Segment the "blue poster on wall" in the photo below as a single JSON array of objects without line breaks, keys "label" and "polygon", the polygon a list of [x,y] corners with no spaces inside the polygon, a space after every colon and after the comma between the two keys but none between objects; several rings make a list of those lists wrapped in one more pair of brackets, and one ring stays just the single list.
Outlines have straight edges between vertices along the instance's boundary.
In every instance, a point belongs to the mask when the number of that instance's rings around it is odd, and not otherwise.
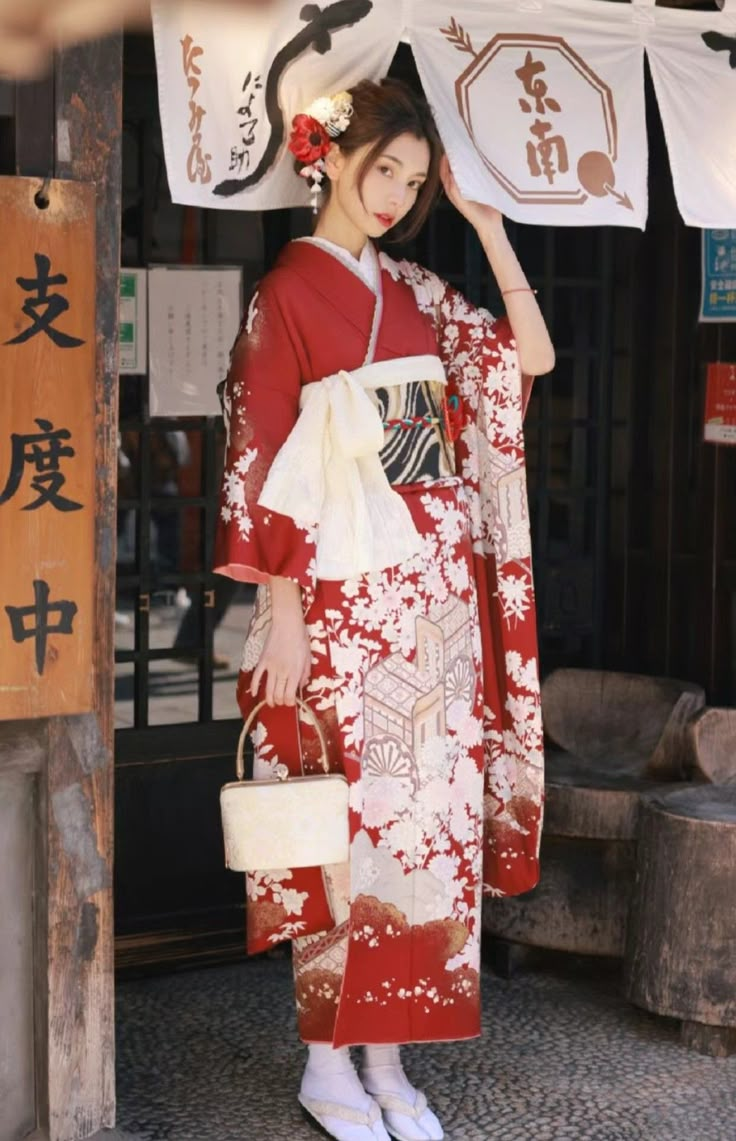
[{"label": "blue poster on wall", "polygon": [[736,321],[736,229],[704,229],[702,245],[703,255],[702,280],[702,293],[699,320],[706,322],[721,322]]}]

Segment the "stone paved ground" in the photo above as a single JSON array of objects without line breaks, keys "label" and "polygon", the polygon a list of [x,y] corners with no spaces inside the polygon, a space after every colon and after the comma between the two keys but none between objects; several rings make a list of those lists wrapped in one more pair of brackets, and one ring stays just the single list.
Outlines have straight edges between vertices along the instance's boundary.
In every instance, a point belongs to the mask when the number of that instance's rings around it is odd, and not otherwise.
[{"label": "stone paved ground", "polygon": [[[484,973],[484,1035],[477,1041],[406,1048],[406,1071],[426,1092],[444,1124],[448,1141],[736,1141],[736,1057],[726,1060],[706,1058],[679,1045],[677,1024],[641,1013],[620,999],[617,974],[606,964],[572,958],[548,961],[520,972],[509,983]],[[319,1135],[305,1122],[295,1100],[305,1051],[295,1036],[289,961],[259,959],[233,966],[124,982],[118,988],[118,1134],[104,1134],[104,1141],[318,1141]]]}]

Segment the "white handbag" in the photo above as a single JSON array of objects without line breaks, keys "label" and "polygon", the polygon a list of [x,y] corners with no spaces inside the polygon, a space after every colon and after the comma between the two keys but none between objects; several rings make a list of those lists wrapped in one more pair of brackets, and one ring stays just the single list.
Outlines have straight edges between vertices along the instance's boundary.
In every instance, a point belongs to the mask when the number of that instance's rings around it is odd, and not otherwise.
[{"label": "white handbag", "polygon": [[298,733],[302,777],[291,777],[285,764],[278,767],[284,771],[277,779],[244,780],[244,745],[251,726],[257,714],[266,703],[262,701],[256,705],[245,722],[238,743],[236,761],[237,781],[222,786],[220,798],[226,865],[236,872],[318,866],[347,862],[349,853],[348,784],[344,775],[330,773],[323,731],[311,708],[297,698],[297,725],[300,710],[304,712],[315,727],[319,738],[324,775],[305,776],[300,737]]}]

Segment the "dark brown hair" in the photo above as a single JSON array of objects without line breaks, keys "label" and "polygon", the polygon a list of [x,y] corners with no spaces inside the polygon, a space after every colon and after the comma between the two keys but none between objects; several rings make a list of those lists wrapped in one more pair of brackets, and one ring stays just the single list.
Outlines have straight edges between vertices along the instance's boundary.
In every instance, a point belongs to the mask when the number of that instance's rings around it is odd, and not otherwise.
[{"label": "dark brown hair", "polygon": [[371,145],[357,172],[357,186],[361,199],[364,180],[372,166],[394,139],[406,133],[427,141],[430,149],[430,161],[426,179],[422,185],[412,208],[390,233],[388,241],[403,242],[414,238],[423,225],[436,199],[440,185],[439,162],[443,149],[431,111],[425,99],[400,80],[384,78],[379,84],[365,79],[349,90],[353,100],[353,114],[347,129],[336,141],[344,154],[349,155],[365,146]]}]

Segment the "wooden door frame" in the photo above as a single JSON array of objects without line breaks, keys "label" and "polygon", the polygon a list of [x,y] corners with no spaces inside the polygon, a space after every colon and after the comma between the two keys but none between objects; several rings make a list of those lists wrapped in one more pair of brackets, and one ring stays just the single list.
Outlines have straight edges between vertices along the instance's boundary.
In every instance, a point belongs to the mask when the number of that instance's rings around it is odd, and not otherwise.
[{"label": "wooden door frame", "polygon": [[87,715],[0,723],[0,773],[20,773],[32,783],[34,836],[33,901],[18,901],[33,917],[33,1050],[35,1069],[35,1141],[80,1141],[115,1122],[112,857],[113,853],[113,689],[118,389],[117,358],[121,164],[122,36],[114,36],[58,53],[49,76],[39,82],[16,84],[12,167],[16,175],[53,178],[96,184],[96,250],[96,349],[95,438],[85,442],[95,453],[95,710]]}]

